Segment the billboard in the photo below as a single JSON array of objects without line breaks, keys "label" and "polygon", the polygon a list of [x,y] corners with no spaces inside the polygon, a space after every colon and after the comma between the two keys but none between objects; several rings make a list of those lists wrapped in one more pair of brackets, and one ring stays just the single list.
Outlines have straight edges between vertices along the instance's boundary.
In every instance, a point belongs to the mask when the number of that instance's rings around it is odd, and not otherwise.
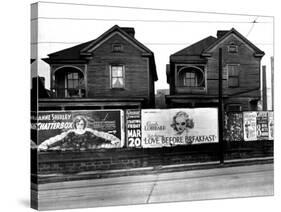
[{"label": "billboard", "polygon": [[260,140],[267,140],[269,137],[268,120],[268,112],[264,111],[260,111],[258,112],[257,113],[257,139]]},{"label": "billboard", "polygon": [[127,141],[127,147],[141,147],[141,110],[139,109],[130,109],[126,110],[126,123]]},{"label": "billboard", "polygon": [[269,132],[268,134],[269,138],[267,139],[272,140],[274,139],[274,115],[272,111],[270,112],[268,112],[268,128]]},{"label": "billboard", "polygon": [[37,147],[37,136],[38,138],[37,133],[36,127],[37,117],[37,112],[33,111],[31,111],[30,120],[31,127],[30,136],[31,141],[30,142],[30,148],[32,149],[36,149]]},{"label": "billboard", "polygon": [[147,109],[142,110],[141,116],[142,120],[142,147],[146,148],[157,147],[168,147],[178,145],[200,144],[205,143],[213,143],[218,142],[218,113],[216,108],[198,108],[194,109],[163,109],[159,110],[155,109],[151,110]]},{"label": "billboard", "polygon": [[246,141],[250,141],[257,140],[257,130],[256,132],[257,124],[257,112],[243,112],[243,117],[244,135],[244,140]]},{"label": "billboard", "polygon": [[90,110],[88,111],[54,111],[38,112],[36,117],[32,118],[37,120],[32,122],[32,129],[37,131],[37,144],[39,150],[82,150],[102,148],[119,148],[124,146],[124,135],[123,110]]},{"label": "billboard", "polygon": [[243,115],[241,111],[241,113],[235,112],[229,112],[225,117],[225,126],[224,135],[224,139],[228,141],[242,141],[243,139]]}]

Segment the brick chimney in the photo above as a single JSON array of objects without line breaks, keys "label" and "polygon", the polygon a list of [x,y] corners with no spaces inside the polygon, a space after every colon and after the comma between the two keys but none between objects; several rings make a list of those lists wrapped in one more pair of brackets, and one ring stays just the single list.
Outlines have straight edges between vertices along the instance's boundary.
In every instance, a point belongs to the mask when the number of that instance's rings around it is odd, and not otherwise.
[{"label": "brick chimney", "polygon": [[120,28],[132,37],[134,37],[135,33],[135,32],[134,28],[128,27],[122,27]]},{"label": "brick chimney", "polygon": [[223,36],[230,31],[228,30],[218,30],[217,33],[217,38],[221,38]]}]

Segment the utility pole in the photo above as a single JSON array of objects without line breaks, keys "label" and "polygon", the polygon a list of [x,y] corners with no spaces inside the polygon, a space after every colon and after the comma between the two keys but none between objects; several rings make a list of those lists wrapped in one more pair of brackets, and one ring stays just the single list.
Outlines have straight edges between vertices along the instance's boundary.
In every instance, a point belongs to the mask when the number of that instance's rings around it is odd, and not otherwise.
[{"label": "utility pole", "polygon": [[224,143],[223,139],[224,121],[223,103],[223,85],[222,76],[223,72],[222,63],[222,48],[219,48],[219,105],[218,110],[219,132],[219,148],[220,160],[220,164],[223,164],[224,162]]},{"label": "utility pole", "polygon": [[262,87],[263,89],[262,94],[263,102],[262,107],[263,111],[266,111],[267,109],[267,89],[266,74],[266,66],[262,66],[262,81],[263,85]]},{"label": "utility pole", "polygon": [[272,106],[271,108],[274,112],[274,58],[272,55],[271,60],[271,100]]}]

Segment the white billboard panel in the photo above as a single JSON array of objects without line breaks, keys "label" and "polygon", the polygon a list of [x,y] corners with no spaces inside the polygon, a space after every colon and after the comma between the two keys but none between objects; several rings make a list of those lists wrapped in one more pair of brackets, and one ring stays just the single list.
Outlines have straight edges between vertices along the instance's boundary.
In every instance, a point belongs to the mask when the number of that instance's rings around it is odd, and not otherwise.
[{"label": "white billboard panel", "polygon": [[194,109],[179,109],[151,110],[147,109],[142,111],[142,147],[159,147],[179,145],[197,144],[208,143],[213,143],[218,142],[218,112],[216,108],[198,108]]}]

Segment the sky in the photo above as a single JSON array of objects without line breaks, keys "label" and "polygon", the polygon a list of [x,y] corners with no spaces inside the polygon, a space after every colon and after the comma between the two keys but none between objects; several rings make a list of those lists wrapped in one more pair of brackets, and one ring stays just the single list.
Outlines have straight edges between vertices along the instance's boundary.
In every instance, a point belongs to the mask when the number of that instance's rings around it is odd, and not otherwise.
[{"label": "sky", "polygon": [[[266,65],[267,69],[268,100],[269,108],[271,108],[270,59],[273,55],[273,26],[274,21],[272,17],[257,15],[242,15],[211,13],[192,11],[187,12],[189,8],[182,8],[186,11],[174,11],[143,9],[137,9],[117,7],[103,7],[92,4],[96,2],[85,4],[66,4],[46,2],[40,2],[38,5],[38,13],[31,12],[31,57],[38,60],[31,66],[33,77],[38,69],[38,75],[45,77],[45,84],[48,89],[50,87],[49,66],[41,58],[47,57],[47,54],[79,44],[96,38],[116,24],[122,27],[135,27],[135,38],[154,52],[156,63],[158,78],[159,78],[155,85],[156,90],[169,88],[166,82],[166,66],[169,62],[169,56],[174,53],[210,35],[216,37],[217,30],[228,30],[234,28],[247,38],[265,53],[260,65]],[[119,4],[108,4],[111,5],[123,5]],[[151,7],[154,8],[162,8],[160,7]]]}]

